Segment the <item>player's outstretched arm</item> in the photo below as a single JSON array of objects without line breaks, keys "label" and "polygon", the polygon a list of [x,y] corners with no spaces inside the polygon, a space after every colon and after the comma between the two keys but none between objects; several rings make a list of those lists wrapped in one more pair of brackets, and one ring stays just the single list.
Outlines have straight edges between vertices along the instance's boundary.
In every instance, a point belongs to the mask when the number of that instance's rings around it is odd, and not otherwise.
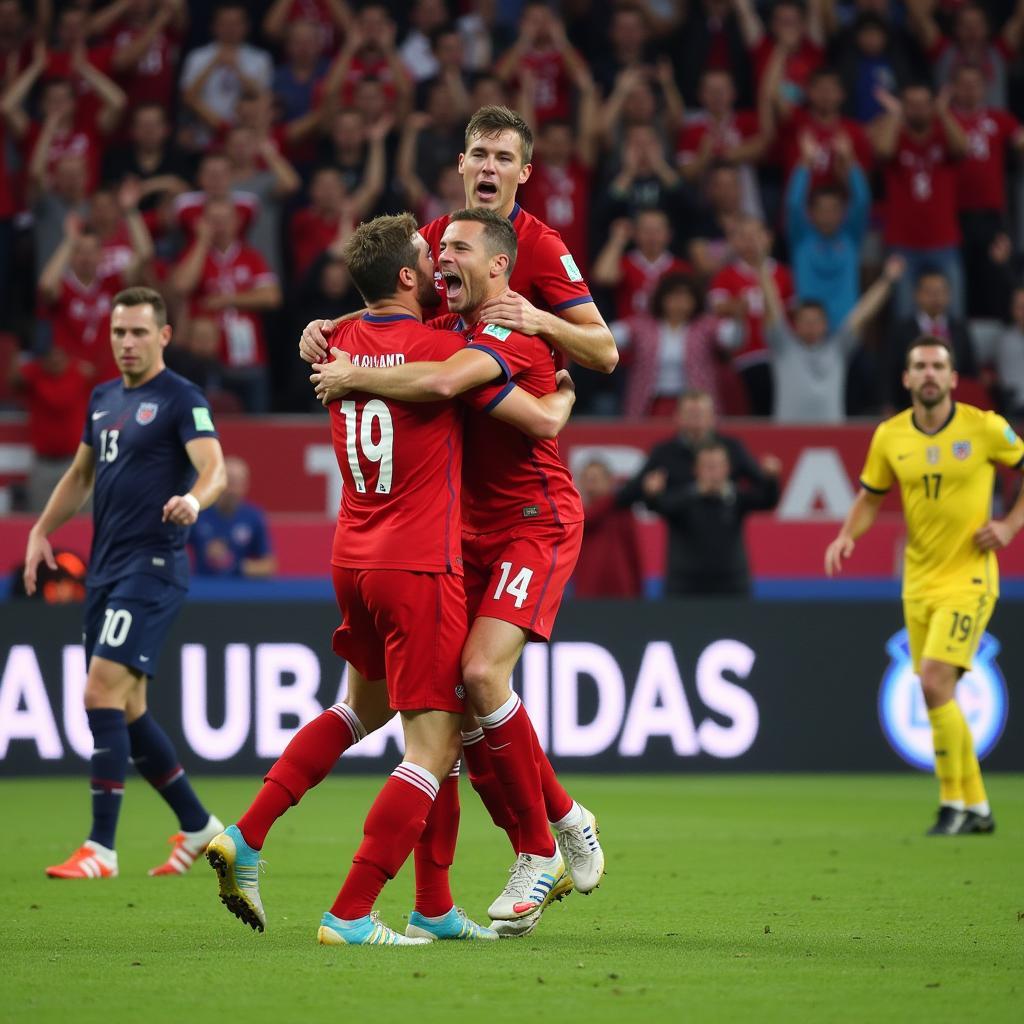
[{"label": "player's outstretched arm", "polygon": [[44,560],[51,569],[57,568],[48,537],[75,514],[87,500],[93,488],[95,466],[93,449],[89,445],[80,444],[72,464],[58,482],[39,518],[30,531],[27,543],[23,578],[27,594],[31,595],[35,593],[39,563]]},{"label": "player's outstretched arm", "polygon": [[567,423],[575,400],[575,385],[567,371],[561,370],[555,375],[558,388],[555,392],[539,398],[532,395],[518,387],[512,387],[489,412],[493,417],[515,427],[530,437],[547,440],[556,438]]},{"label": "player's outstretched arm", "polygon": [[875,521],[885,494],[877,494],[862,488],[857,495],[837,536],[825,551],[825,574],[830,577],[837,575],[841,572],[844,561],[852,555],[856,540],[869,530]]},{"label": "player's outstretched arm", "polygon": [[227,481],[222,450],[218,439],[209,437],[199,437],[186,442],[186,450],[190,460],[199,475],[187,494],[172,496],[163,507],[162,520],[181,526],[189,526],[196,522],[199,511],[212,505],[224,490]]},{"label": "player's outstretched arm", "polygon": [[393,367],[365,367],[353,365],[348,354],[332,347],[333,362],[317,365],[310,377],[318,397],[325,406],[352,391],[365,392],[404,401],[425,402],[453,399],[464,392],[491,382],[501,374],[502,368],[493,357],[482,351],[468,348],[460,350],[443,362],[415,362]]},{"label": "player's outstretched arm", "polygon": [[479,317],[481,321],[529,335],[537,335],[560,350],[575,363],[598,372],[611,373],[618,364],[619,357],[614,338],[595,303],[585,302],[566,308],[556,315],[540,310],[521,294],[509,290],[487,301],[481,309]]}]

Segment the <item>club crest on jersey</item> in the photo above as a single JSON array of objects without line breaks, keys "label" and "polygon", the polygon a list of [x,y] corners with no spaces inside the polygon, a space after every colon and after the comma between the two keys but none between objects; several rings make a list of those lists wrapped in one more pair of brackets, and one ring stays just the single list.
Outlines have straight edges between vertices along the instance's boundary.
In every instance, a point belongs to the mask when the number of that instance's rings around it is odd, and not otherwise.
[{"label": "club crest on jersey", "polygon": [[937,464],[940,459],[940,447],[933,445],[926,448],[926,459],[929,464]]},{"label": "club crest on jersey", "polygon": [[962,461],[967,459],[971,453],[971,441],[959,441],[952,444],[952,452],[955,458]]},{"label": "club crest on jersey", "polygon": [[159,408],[158,403],[150,402],[141,402],[136,412],[135,418],[137,423],[141,425],[146,425],[150,423],[154,420]]}]

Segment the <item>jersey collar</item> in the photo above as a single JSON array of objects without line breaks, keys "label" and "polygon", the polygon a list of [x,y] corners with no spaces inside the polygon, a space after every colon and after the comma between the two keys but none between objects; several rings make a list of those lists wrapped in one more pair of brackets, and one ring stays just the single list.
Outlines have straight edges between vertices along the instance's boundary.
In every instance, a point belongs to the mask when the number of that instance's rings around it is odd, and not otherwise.
[{"label": "jersey collar", "polygon": [[508,218],[509,221],[514,223],[522,211],[522,209],[518,202],[515,202]]},{"label": "jersey collar", "polygon": [[368,312],[363,315],[362,319],[366,322],[372,324],[383,324],[390,323],[402,320],[417,320],[417,318],[411,314],[376,315]]},{"label": "jersey collar", "polygon": [[957,408],[955,401],[951,405],[950,413],[942,425],[933,432],[929,432],[920,427],[916,421],[913,411],[911,411],[911,422],[913,427],[919,432],[927,436],[932,437],[936,436],[944,430],[951,422],[956,414]]}]

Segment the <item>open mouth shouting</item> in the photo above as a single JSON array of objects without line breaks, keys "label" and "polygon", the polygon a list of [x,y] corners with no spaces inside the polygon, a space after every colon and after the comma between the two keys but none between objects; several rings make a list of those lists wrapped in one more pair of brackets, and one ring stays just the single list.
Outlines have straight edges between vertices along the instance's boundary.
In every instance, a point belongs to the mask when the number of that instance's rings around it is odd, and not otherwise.
[{"label": "open mouth shouting", "polygon": [[446,289],[447,295],[449,301],[456,299],[463,293],[464,286],[462,278],[456,273],[450,270],[444,270],[442,274]]},{"label": "open mouth shouting", "polygon": [[477,182],[475,189],[475,196],[478,202],[482,205],[489,205],[494,202],[498,195],[499,189],[496,181],[485,179]]}]

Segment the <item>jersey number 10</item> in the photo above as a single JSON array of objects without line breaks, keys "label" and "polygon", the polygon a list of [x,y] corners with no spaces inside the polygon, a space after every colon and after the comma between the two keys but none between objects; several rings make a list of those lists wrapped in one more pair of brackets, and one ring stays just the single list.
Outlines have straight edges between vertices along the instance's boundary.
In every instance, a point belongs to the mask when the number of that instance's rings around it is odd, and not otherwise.
[{"label": "jersey number 10", "polygon": [[[392,486],[394,429],[390,411],[385,403],[377,398],[365,403],[362,412],[361,425],[357,431],[357,407],[355,401],[343,401],[340,406],[346,422],[346,445],[348,461],[356,490],[360,493],[366,493],[366,483],[360,465],[358,447],[367,461],[379,464],[378,477],[374,493],[389,494]],[[375,422],[379,433],[379,440],[375,442],[373,438]]]}]

